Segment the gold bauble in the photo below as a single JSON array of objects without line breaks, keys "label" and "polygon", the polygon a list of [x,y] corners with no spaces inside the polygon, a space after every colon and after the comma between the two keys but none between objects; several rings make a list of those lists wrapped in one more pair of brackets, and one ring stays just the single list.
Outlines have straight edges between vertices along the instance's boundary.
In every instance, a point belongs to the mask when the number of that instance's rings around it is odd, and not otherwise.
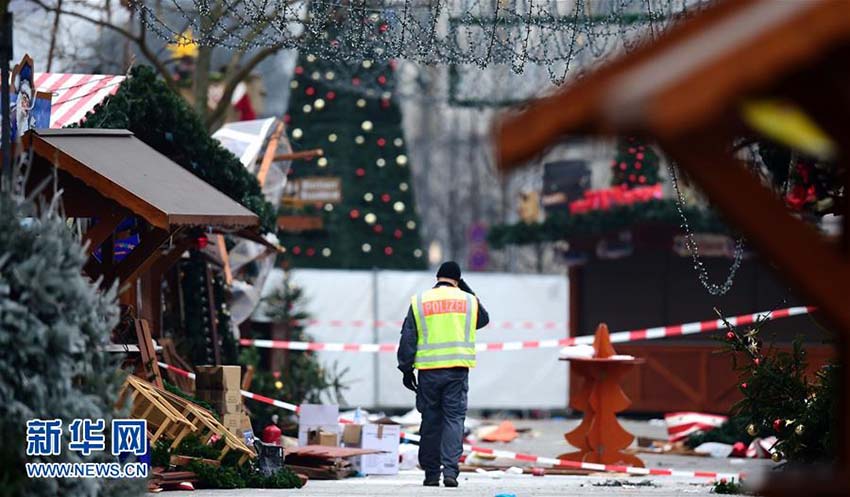
[{"label": "gold bauble", "polygon": [[751,436],[756,436],[758,433],[756,426],[753,424],[749,424],[746,429],[747,433]]},{"label": "gold bauble", "polygon": [[772,458],[773,462],[779,462],[782,460],[782,456],[780,453],[776,452],[775,452],[771,455],[771,460]]},{"label": "gold bauble", "polygon": [[795,427],[795,434],[799,436],[803,435],[805,429],[803,424],[800,424]]}]

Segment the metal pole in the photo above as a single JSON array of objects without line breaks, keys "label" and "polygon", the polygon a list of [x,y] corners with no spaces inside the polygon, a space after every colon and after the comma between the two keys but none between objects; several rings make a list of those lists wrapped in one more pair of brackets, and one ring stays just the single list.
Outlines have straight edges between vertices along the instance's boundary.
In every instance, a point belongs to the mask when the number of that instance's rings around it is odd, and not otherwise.
[{"label": "metal pole", "polygon": [[8,3],[4,1],[2,27],[0,27],[0,61],[0,92],[0,106],[2,106],[2,133],[0,147],[2,151],[2,177],[7,180],[11,180],[11,138],[10,129],[11,125],[10,112],[10,82],[9,61],[13,58],[12,35],[12,14],[7,11]]},{"label": "metal pole", "polygon": [[[378,282],[379,273],[377,268],[373,268],[372,273],[372,309],[373,313],[372,328],[372,335],[373,343],[379,343],[380,338],[378,325],[379,313],[379,305],[378,301],[379,297]],[[380,367],[380,353],[374,353],[373,355],[374,395],[374,407],[377,409],[380,405],[380,377],[379,373]]]}]

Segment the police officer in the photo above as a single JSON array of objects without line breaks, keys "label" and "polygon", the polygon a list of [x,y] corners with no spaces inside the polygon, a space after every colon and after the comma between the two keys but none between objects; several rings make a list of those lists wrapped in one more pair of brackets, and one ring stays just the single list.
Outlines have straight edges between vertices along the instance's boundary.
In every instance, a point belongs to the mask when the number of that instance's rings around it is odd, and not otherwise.
[{"label": "police officer", "polygon": [[[490,317],[473,292],[461,277],[460,267],[455,261],[442,263],[437,273],[437,282],[434,287],[411,297],[411,304],[402,328],[398,356],[399,368],[403,374],[403,385],[416,393],[416,408],[423,415],[420,431],[419,463],[425,472],[424,486],[439,486],[442,465],[443,482],[446,487],[457,487],[467,404],[468,370],[476,365],[475,352],[476,330],[488,325]],[[418,369],[418,384],[414,369]]]}]

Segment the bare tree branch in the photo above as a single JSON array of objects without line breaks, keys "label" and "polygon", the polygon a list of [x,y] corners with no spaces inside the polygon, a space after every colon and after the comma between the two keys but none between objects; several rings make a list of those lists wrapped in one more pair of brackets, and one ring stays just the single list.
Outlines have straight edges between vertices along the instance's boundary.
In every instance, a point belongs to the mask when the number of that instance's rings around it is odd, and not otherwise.
[{"label": "bare tree branch", "polygon": [[209,130],[222,119],[230,105],[230,101],[236,88],[239,83],[246,79],[258,64],[267,58],[275,54],[283,48],[283,44],[276,44],[264,48],[256,52],[238,69],[227,76],[222,96],[215,108],[208,116],[206,120],[206,124]]},{"label": "bare tree branch", "polygon": [[139,22],[140,30],[138,35],[116,24],[91,16],[78,12],[61,8],[61,4],[54,6],[48,4],[42,0],[30,0],[36,5],[46,11],[59,15],[69,16],[83,20],[97,26],[111,30],[131,41],[139,48],[139,50],[145,57],[156,69],[164,79],[168,87],[172,90],[176,92],[177,88],[172,76],[165,65],[156,57],[156,55],[147,43],[144,21],[141,17]]}]

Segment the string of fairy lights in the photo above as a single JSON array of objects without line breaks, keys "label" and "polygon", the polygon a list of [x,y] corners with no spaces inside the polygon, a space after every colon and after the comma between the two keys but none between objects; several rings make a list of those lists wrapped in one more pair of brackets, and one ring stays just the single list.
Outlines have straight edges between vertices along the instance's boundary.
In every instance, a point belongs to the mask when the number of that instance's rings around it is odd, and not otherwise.
[{"label": "string of fairy lights", "polygon": [[[129,0],[148,29],[164,40],[222,47],[237,50],[252,50],[271,46],[307,51],[325,60],[345,62],[398,59],[429,65],[472,65],[482,69],[498,65],[508,66],[513,73],[521,74],[532,65],[545,68],[551,81],[558,85],[565,80],[568,72],[621,47],[627,50],[633,47],[640,35],[658,33],[678,18],[701,8],[708,0],[435,0],[386,0],[341,2],[330,0]],[[191,39],[185,38],[186,31],[192,31]]]}]

